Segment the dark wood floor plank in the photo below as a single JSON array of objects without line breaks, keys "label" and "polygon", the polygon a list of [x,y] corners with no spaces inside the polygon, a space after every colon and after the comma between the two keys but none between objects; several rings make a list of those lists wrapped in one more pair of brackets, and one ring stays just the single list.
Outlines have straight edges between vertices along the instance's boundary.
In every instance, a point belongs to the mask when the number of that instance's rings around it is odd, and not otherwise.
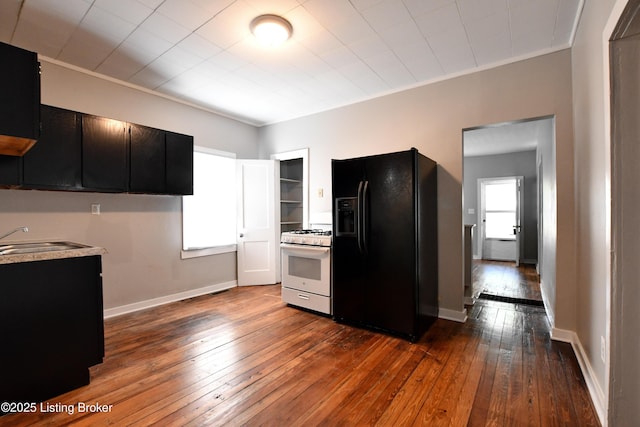
[{"label": "dark wood floor plank", "polygon": [[529,425],[534,426],[599,425],[571,346],[549,340],[549,324],[541,308],[481,300],[469,309],[469,320],[463,324],[439,319],[415,345],[399,338],[333,322],[330,318],[287,306],[280,301],[278,285],[235,289],[108,319],[105,323],[106,355],[104,363],[91,369],[92,384],[48,400],[44,405],[90,403],[113,405],[107,413],[41,412],[0,416],[0,426],[119,425],[147,426],[152,425],[370,426],[405,425]]},{"label": "dark wood floor plank", "polygon": [[529,264],[521,264],[517,268],[513,262],[482,260],[474,260],[472,268],[472,295],[477,298],[482,293],[517,299],[537,301],[542,301],[542,298],[539,280],[535,265]]}]

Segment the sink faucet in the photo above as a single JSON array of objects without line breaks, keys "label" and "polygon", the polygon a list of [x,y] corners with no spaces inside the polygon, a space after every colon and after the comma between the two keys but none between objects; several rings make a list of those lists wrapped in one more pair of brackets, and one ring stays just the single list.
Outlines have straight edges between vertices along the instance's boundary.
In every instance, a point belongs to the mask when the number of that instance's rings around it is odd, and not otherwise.
[{"label": "sink faucet", "polygon": [[0,240],[5,238],[19,231],[25,232],[25,233],[29,231],[28,228],[29,227],[18,227],[2,235],[0,235]]}]

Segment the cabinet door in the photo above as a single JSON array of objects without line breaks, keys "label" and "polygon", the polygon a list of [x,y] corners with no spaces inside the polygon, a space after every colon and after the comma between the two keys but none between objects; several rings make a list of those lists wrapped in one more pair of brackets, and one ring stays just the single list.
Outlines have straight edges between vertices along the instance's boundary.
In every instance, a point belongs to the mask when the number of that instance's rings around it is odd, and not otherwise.
[{"label": "cabinet door", "polygon": [[185,195],[189,195],[193,194],[193,136],[184,135],[170,132],[166,132],[166,188],[168,194]]},{"label": "cabinet door", "polygon": [[0,155],[0,187],[11,187],[20,185],[21,157],[12,156],[4,155]]},{"label": "cabinet door", "polygon": [[41,109],[42,129],[41,135],[37,143],[24,155],[23,172],[23,183],[25,187],[33,188],[70,189],[80,189],[82,177],[81,156],[81,130],[79,122],[78,113],[69,110],[43,105]]},{"label": "cabinet door", "polygon": [[153,193],[165,193],[166,183],[165,161],[166,157],[165,144],[165,132],[161,130],[139,125],[131,124],[129,128],[130,132],[130,192]]},{"label": "cabinet door", "polygon": [[34,401],[45,400],[90,382],[88,367],[102,362],[104,355],[104,340],[101,260],[99,256],[91,256],[0,265],[0,322],[3,326],[3,346],[0,355],[0,365],[4,368],[0,374],[0,401]]},{"label": "cabinet door", "polygon": [[0,43],[0,60],[3,65],[0,69],[0,135],[4,135],[23,138],[30,140],[35,140],[39,137],[40,123],[40,72],[36,53],[21,49],[4,43]]},{"label": "cabinet door", "polygon": [[126,123],[120,121],[89,115],[82,115],[82,150],[83,168],[82,175],[83,187],[90,190],[111,191],[115,192],[128,190],[128,140],[126,136]]}]

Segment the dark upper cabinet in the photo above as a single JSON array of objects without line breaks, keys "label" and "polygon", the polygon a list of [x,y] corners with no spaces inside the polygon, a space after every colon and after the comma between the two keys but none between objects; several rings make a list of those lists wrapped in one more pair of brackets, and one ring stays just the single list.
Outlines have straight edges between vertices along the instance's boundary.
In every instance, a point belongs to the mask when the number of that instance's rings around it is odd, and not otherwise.
[{"label": "dark upper cabinet", "polygon": [[167,157],[166,166],[166,194],[187,195],[193,195],[193,136],[184,135],[171,132],[166,132],[166,153]]},{"label": "dark upper cabinet", "polygon": [[23,186],[30,188],[53,189],[75,189],[80,190],[82,185],[82,157],[80,115],[76,112],[51,106],[42,105],[41,109],[42,131],[38,142],[23,156]]},{"label": "dark upper cabinet", "polygon": [[166,190],[166,176],[165,167],[166,161],[165,138],[165,131],[135,124],[129,125],[130,137],[130,172],[129,191],[143,193],[164,193]]},{"label": "dark upper cabinet", "polygon": [[129,169],[128,160],[129,156],[127,132],[127,124],[120,121],[89,115],[82,115],[82,184],[85,189],[109,192],[128,192]]},{"label": "dark upper cabinet", "polygon": [[40,130],[40,68],[36,53],[15,47],[4,43],[0,43],[0,103],[0,154],[19,156],[24,154],[39,136]]}]

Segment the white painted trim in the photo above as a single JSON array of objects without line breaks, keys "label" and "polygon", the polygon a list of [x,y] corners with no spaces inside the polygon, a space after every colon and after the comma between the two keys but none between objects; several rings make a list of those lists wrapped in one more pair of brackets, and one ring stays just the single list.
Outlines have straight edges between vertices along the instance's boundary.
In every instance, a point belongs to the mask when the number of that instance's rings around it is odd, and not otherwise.
[{"label": "white painted trim", "polygon": [[604,393],[597,380],[597,377],[590,363],[586,353],[576,333],[572,331],[556,328],[552,328],[551,335],[552,340],[570,343],[580,367],[596,411],[600,420],[602,425],[606,425],[605,421],[606,417],[606,402]]},{"label": "white painted trim", "polygon": [[224,282],[200,288],[190,290],[147,300],[108,309],[104,309],[104,318],[106,319],[141,310],[187,299],[211,293],[214,293],[237,287],[237,281]]},{"label": "white painted trim", "polygon": [[464,299],[464,304],[467,305],[474,305],[476,301],[476,298],[471,297],[467,296]]},{"label": "white painted trim", "polygon": [[618,301],[614,300],[614,289],[619,292],[623,287],[619,261],[615,245],[622,237],[623,231],[613,216],[618,213],[621,197],[619,188],[615,185],[616,180],[613,175],[615,171],[612,164],[613,160],[613,148],[611,120],[611,110],[610,39],[628,3],[628,0],[616,0],[602,32],[602,57],[604,113],[604,135],[602,135],[604,144],[605,180],[605,220],[606,238],[605,245],[609,256],[604,260],[606,272],[605,291],[605,342],[606,348],[604,390],[605,399],[602,414],[598,411],[601,424],[605,427],[609,425],[609,415],[615,378],[614,366],[612,366],[612,361],[616,360],[618,349],[612,345],[619,337],[620,324],[616,323],[621,321],[619,317],[615,319],[613,313],[619,309]]},{"label": "white painted trim", "polygon": [[467,310],[463,309],[462,311],[458,311],[442,308],[440,307],[438,317],[442,319],[449,320],[462,323],[465,323],[467,319]]},{"label": "white painted trim", "polygon": [[542,277],[540,279],[540,283],[541,295],[545,309],[546,315],[552,328],[555,328],[555,312],[549,309],[553,307],[550,302],[549,297],[545,291],[545,288]]}]

